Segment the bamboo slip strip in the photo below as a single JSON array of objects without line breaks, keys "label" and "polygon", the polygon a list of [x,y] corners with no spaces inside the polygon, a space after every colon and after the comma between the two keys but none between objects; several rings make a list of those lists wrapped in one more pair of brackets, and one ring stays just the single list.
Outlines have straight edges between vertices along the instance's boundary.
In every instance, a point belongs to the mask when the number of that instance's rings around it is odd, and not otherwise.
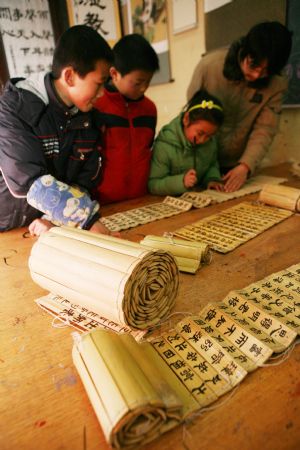
[{"label": "bamboo slip strip", "polygon": [[230,292],[222,303],[208,304],[198,315],[184,317],[174,328],[147,342],[137,343],[131,335],[114,333],[102,330],[95,330],[76,339],[73,348],[73,360],[101,425],[108,443],[115,449],[136,449],[159,436],[205,408],[240,383],[248,373],[265,364],[272,354],[287,351],[300,331],[300,263],[270,276],[241,290]]},{"label": "bamboo slip strip", "polygon": [[156,325],[169,314],[174,305],[178,290],[178,269],[172,254],[162,250],[152,251],[143,247],[139,244],[104,235],[98,235],[87,231],[63,227],[55,227],[42,235],[33,246],[29,260],[29,266],[33,280],[45,289],[56,295],[63,297],[111,321],[140,330],[150,328]]},{"label": "bamboo slip strip", "polygon": [[175,231],[174,235],[180,238],[186,239],[190,241],[199,241],[210,245],[212,249],[222,253],[226,253],[233,250],[240,245],[255,237],[259,234],[278,223],[290,217],[293,213],[283,209],[250,202],[243,202],[231,208],[229,208],[219,213],[185,226]]},{"label": "bamboo slip strip", "polygon": [[212,203],[219,203],[260,191],[266,183],[271,184],[278,184],[287,180],[284,178],[259,175],[248,180],[242,188],[237,191],[230,193],[220,192],[212,190],[207,190],[200,192],[194,192],[190,191],[185,193],[179,198],[168,196],[161,202],[115,214],[101,218],[101,222],[112,231],[119,231],[138,226],[185,212],[193,207],[198,208],[205,207]]}]

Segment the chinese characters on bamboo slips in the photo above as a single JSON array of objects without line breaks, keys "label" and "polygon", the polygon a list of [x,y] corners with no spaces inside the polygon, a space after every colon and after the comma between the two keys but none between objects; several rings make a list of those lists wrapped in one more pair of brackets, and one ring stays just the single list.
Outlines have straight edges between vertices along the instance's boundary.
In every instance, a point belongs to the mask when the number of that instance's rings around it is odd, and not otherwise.
[{"label": "chinese characters on bamboo slips", "polygon": [[104,217],[100,220],[112,231],[120,231],[165,218],[185,212],[189,210],[193,207],[198,208],[202,208],[214,203],[221,203],[232,199],[237,198],[260,191],[267,182],[272,185],[286,181],[282,178],[264,176],[260,175],[252,178],[240,190],[230,193],[220,192],[212,190],[207,190],[200,192],[194,192],[190,191],[177,198],[168,196],[161,202],[130,210]]},{"label": "chinese characters on bamboo slips", "polygon": [[108,442],[115,449],[134,449],[154,439],[199,411],[203,410],[242,381],[248,373],[265,364],[271,355],[288,349],[300,332],[300,263],[237,291],[231,291],[221,303],[209,304],[196,315],[184,317],[174,328],[147,342],[137,343],[132,336],[97,330],[80,337],[73,347],[73,359],[91,401]]}]

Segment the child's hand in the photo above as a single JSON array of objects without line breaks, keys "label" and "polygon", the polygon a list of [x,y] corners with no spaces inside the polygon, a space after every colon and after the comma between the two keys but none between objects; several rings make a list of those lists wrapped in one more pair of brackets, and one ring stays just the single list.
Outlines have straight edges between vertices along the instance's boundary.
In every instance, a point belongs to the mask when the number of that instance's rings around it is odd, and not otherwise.
[{"label": "child's hand", "polygon": [[212,189],[218,191],[224,191],[224,187],[223,183],[216,181],[210,181],[207,186],[207,189]]},{"label": "child's hand", "polygon": [[183,179],[183,183],[185,187],[186,188],[190,188],[196,185],[198,180],[197,179],[196,171],[193,169],[189,169],[185,174]]},{"label": "child's hand", "polygon": [[248,175],[249,169],[246,164],[242,163],[237,166],[231,170],[226,173],[222,178],[225,183],[224,187],[224,191],[227,192],[232,192],[237,190],[241,188],[246,181]]},{"label": "child's hand", "polygon": [[111,231],[103,224],[98,220],[92,226],[89,231],[100,234],[103,234],[112,236],[117,237],[121,237],[120,233]]},{"label": "child's hand", "polygon": [[28,228],[31,236],[39,236],[54,226],[53,223],[45,219],[35,219],[29,226]]}]

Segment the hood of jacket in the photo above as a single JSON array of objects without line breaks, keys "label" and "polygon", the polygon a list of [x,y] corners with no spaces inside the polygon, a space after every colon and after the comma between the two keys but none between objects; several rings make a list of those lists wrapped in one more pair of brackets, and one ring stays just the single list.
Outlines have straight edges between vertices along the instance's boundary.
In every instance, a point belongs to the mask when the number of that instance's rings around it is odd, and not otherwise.
[{"label": "hood of jacket", "polygon": [[7,83],[1,97],[1,109],[5,110],[18,116],[25,123],[31,126],[35,126],[39,121],[40,117],[49,103],[49,99],[45,85],[44,79],[39,83],[33,81],[33,80],[21,78],[12,78]]}]

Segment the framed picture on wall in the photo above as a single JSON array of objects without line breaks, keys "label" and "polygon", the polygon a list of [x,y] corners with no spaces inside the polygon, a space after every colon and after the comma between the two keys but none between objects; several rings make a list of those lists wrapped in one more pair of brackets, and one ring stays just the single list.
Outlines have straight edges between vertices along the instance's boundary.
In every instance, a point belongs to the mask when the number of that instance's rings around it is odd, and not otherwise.
[{"label": "framed picture on wall", "polygon": [[125,34],[136,33],[143,35],[150,43],[152,45],[158,56],[160,65],[160,70],[154,74],[151,84],[154,85],[169,82],[171,81],[170,69],[169,50],[168,25],[167,20],[167,0],[123,0],[121,10],[124,32]]},{"label": "framed picture on wall", "polygon": [[84,24],[90,26],[101,34],[102,37],[108,42],[111,47],[119,40],[122,34],[121,30],[121,26],[119,6],[119,2],[116,0],[103,0],[99,1],[91,0],[67,0],[68,13],[70,25]]},{"label": "framed picture on wall", "polygon": [[173,28],[173,34],[177,34],[182,32],[197,27],[197,4],[196,0],[172,0],[172,6]]}]

